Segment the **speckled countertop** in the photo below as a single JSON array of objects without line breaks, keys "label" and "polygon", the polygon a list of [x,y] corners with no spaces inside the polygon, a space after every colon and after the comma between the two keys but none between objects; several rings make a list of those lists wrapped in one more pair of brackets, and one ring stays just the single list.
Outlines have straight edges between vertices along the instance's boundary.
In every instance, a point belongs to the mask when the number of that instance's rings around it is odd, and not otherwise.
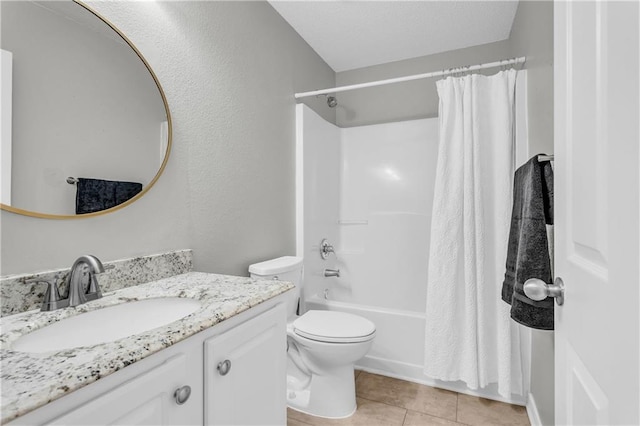
[{"label": "speckled countertop", "polygon": [[[105,294],[103,298],[77,307],[48,312],[33,311],[5,317],[0,320],[1,332],[0,336],[1,396],[1,422],[5,423],[129,365],[235,315],[291,289],[293,285],[286,282],[267,280],[260,281],[249,278],[194,272],[179,275]],[[159,297],[186,297],[201,301],[202,307],[190,315],[162,327],[112,342],[43,354],[30,354],[11,350],[11,344],[21,336],[51,323],[80,313],[126,302]]]}]

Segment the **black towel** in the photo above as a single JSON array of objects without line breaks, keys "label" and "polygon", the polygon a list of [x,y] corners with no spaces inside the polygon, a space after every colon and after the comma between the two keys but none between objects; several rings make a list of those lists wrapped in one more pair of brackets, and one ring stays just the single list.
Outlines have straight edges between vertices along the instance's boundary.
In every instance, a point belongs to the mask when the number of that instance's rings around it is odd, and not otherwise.
[{"label": "black towel", "polygon": [[142,184],[134,182],[127,182],[103,180],[99,179],[78,178],[76,200],[76,214],[83,214],[95,212],[108,209],[118,205],[132,198],[142,190]]},{"label": "black towel", "polygon": [[529,278],[538,278],[547,283],[552,283],[552,276],[546,229],[546,224],[553,225],[553,172],[550,162],[538,162],[537,155],[515,171],[512,215],[507,257],[505,278],[502,289],[502,299],[511,305],[511,318],[528,327],[545,330],[554,330],[554,298],[548,297],[541,301],[533,301],[524,294],[523,285]]}]

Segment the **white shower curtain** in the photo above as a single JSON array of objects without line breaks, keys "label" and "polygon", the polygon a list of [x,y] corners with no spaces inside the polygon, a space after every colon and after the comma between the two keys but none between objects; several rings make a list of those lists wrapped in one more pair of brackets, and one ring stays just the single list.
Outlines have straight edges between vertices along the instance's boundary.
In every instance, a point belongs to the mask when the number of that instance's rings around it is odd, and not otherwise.
[{"label": "white shower curtain", "polygon": [[510,323],[509,306],[501,301],[500,291],[504,275],[512,201],[512,182],[514,171],[514,107],[516,70],[507,70],[493,76],[471,75],[457,78],[451,77],[438,81],[440,133],[431,233],[426,305],[425,374],[431,378],[447,381],[463,380],[470,389],[482,388],[491,383],[498,383],[498,393],[504,397],[522,393],[522,371],[519,338],[510,334],[519,332]]}]

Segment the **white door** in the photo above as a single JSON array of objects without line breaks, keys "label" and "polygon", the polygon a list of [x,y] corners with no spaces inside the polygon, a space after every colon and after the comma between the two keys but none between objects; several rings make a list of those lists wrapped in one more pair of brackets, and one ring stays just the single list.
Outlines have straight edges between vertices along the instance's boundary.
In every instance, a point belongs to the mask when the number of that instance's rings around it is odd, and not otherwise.
[{"label": "white door", "polygon": [[635,1],[624,2],[602,1],[574,2],[556,1],[554,9],[555,29],[555,192],[556,232],[555,275],[563,279],[565,287],[564,306],[556,306],[555,325],[556,425],[616,424],[640,425],[639,404],[639,331],[639,200],[640,86],[639,3]]}]

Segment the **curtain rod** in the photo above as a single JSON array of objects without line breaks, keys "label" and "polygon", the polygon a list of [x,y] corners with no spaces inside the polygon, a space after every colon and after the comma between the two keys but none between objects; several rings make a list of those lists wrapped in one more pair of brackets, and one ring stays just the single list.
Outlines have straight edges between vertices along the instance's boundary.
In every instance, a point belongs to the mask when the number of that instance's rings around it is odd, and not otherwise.
[{"label": "curtain rod", "polygon": [[395,83],[448,75],[458,72],[465,72],[516,64],[523,63],[526,61],[526,56],[510,59],[475,65],[462,67],[457,67],[439,71],[394,78],[344,86],[326,89],[298,93],[294,94],[296,99],[318,95],[331,94],[363,88],[385,85]]}]

